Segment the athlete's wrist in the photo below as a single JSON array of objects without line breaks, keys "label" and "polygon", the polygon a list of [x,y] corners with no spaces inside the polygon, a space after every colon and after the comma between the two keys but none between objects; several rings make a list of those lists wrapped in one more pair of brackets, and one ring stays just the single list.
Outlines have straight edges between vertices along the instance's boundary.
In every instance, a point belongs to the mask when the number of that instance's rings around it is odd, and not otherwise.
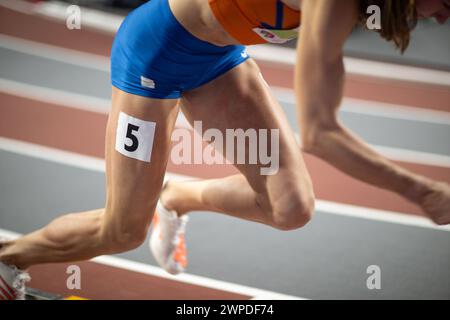
[{"label": "athlete's wrist", "polygon": [[425,197],[430,193],[432,189],[433,181],[425,177],[417,175],[413,175],[408,181],[405,186],[407,186],[403,195],[409,200],[415,203],[420,205]]}]

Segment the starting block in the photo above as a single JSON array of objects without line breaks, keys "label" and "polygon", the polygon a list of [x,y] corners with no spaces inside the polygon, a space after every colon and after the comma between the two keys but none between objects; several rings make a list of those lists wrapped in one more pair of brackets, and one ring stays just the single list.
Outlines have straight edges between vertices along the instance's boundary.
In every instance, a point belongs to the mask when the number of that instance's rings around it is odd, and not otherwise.
[{"label": "starting block", "polygon": [[26,290],[26,294],[25,299],[28,300],[87,300],[87,299],[76,296],[72,296],[64,297],[63,295],[51,293],[36,289],[32,288],[27,288]]},{"label": "starting block", "polygon": [[25,299],[28,300],[63,300],[64,298],[62,295],[54,294],[42,291],[37,289],[31,288],[27,288],[26,290],[26,294]]}]

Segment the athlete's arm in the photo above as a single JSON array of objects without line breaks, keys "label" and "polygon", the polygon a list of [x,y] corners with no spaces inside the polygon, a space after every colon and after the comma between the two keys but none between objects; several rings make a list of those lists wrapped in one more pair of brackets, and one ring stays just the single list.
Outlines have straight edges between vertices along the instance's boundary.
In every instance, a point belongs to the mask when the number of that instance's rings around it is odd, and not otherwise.
[{"label": "athlete's arm", "polygon": [[302,24],[297,53],[297,60],[295,77],[298,111],[298,119],[301,129],[303,150],[323,159],[344,172],[356,178],[376,186],[394,191],[414,202],[418,203],[430,189],[431,181],[408,171],[396,165],[372,150],[369,146],[343,126],[337,119],[337,111],[342,99],[345,76],[342,47],[357,22],[358,14],[358,4],[356,0],[351,1],[331,0],[302,0]]}]

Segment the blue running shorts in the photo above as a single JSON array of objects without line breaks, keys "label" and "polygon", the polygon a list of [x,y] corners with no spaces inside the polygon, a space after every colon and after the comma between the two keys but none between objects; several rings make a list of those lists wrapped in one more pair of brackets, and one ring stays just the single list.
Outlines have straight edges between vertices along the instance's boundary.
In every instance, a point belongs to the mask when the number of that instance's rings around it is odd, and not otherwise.
[{"label": "blue running shorts", "polygon": [[196,88],[220,76],[249,58],[244,46],[237,45],[217,46],[197,38],[187,31],[176,19],[169,6],[168,0],[151,0],[131,12],[126,18],[119,29],[113,44],[111,54],[111,79],[112,85],[126,92],[141,96],[160,99],[179,99],[184,91]]}]

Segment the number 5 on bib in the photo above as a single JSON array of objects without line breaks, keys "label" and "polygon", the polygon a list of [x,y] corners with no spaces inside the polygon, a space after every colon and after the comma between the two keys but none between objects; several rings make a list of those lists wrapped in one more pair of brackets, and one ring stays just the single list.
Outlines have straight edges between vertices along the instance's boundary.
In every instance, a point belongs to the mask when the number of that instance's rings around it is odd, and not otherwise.
[{"label": "number 5 on bib", "polygon": [[150,162],[151,158],[152,150],[154,139],[156,124],[155,122],[146,121],[135,118],[124,113],[120,112],[117,125],[115,149],[120,153],[125,156],[146,162]]}]

